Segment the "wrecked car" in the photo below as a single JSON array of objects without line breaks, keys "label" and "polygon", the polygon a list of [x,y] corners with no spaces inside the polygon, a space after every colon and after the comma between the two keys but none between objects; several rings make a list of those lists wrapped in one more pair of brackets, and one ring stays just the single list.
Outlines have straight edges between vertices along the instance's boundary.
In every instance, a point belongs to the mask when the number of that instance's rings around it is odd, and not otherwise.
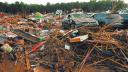
[{"label": "wrecked car", "polygon": [[104,13],[98,13],[93,16],[98,22],[99,22],[100,26],[106,25],[110,25],[114,28],[123,28],[125,25],[123,23],[124,20],[122,16],[118,14],[114,14]]},{"label": "wrecked car", "polygon": [[62,20],[62,26],[64,29],[77,28],[83,26],[93,27],[94,25],[94,27],[99,25],[97,20],[96,20],[93,18],[86,16],[86,14],[82,13],[72,13],[68,15]]},{"label": "wrecked car", "polygon": [[124,24],[123,28],[128,28],[128,14],[120,14],[123,18],[123,26]]}]

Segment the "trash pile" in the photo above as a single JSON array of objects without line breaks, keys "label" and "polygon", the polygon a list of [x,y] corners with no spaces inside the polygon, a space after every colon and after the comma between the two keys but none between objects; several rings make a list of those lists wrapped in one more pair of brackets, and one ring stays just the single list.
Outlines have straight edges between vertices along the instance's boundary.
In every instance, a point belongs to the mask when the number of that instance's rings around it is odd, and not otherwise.
[{"label": "trash pile", "polygon": [[[116,72],[117,71],[127,71],[128,69],[128,39],[128,31],[127,29],[123,29],[117,30],[119,29],[114,29],[110,26],[109,25],[101,27],[90,27],[82,26],[78,28],[73,28],[66,30],[62,29],[61,20],[56,20],[56,17],[52,16],[53,18],[52,20],[46,17],[47,15],[46,16],[36,12],[36,16],[31,16],[31,18],[22,18],[22,16],[14,16],[5,14],[5,15],[1,13],[0,16],[0,66],[2,66],[6,61],[10,61],[11,64],[10,67],[12,66],[16,67],[11,70],[13,71],[5,71],[8,72],[21,72],[20,67],[24,72],[28,71],[29,72],[42,72],[43,69],[43,72],[86,72],[86,69],[83,68],[95,67],[94,68],[102,66],[100,69],[102,69],[102,67],[108,67],[108,70]],[[4,72],[3,69],[0,68],[0,72]],[[9,67],[5,66],[5,70],[7,68]]]}]

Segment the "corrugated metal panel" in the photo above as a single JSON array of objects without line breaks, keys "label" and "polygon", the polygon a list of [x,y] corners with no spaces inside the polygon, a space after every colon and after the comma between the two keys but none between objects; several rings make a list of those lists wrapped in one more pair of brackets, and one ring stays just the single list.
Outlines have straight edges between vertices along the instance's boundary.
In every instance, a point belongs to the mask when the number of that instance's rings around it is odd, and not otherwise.
[{"label": "corrugated metal panel", "polygon": [[17,35],[22,37],[27,40],[29,40],[33,42],[38,42],[36,37],[34,37],[31,35],[23,31],[18,29],[14,29],[13,32],[13,33],[17,34]]}]

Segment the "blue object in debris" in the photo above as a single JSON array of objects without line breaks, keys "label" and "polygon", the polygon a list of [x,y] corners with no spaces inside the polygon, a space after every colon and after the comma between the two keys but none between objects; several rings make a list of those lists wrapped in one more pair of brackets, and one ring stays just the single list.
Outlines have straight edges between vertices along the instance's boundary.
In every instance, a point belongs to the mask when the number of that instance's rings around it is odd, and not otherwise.
[{"label": "blue object in debris", "polygon": [[59,72],[64,72],[64,66],[62,64],[59,68]]},{"label": "blue object in debris", "polygon": [[78,47],[82,45],[80,43],[76,43],[76,44],[74,45]]},{"label": "blue object in debris", "polygon": [[74,37],[78,36],[74,33],[71,35]]},{"label": "blue object in debris", "polygon": [[75,37],[79,36],[79,32],[80,31],[76,30],[71,33],[71,37]]},{"label": "blue object in debris", "polygon": [[46,68],[44,67],[48,67],[48,65],[46,64],[40,64],[40,66]]},{"label": "blue object in debris", "polygon": [[113,56],[113,55],[112,51],[103,51],[103,55],[106,56]]},{"label": "blue object in debris", "polygon": [[50,67],[50,72],[55,72],[55,64],[51,64]]},{"label": "blue object in debris", "polygon": [[23,39],[22,37],[18,36],[14,38],[14,40],[18,40]]}]

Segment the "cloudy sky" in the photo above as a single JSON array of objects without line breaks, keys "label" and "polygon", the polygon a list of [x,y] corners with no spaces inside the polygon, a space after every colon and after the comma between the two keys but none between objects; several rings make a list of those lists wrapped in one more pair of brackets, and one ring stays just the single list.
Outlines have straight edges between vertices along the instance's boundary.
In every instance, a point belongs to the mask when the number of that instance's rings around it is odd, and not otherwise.
[{"label": "cloudy sky", "polygon": [[[65,2],[63,3],[72,2],[77,2],[75,1],[83,2],[87,2],[91,0],[0,0],[0,2],[4,2],[13,3],[16,1],[22,2],[21,1],[28,4],[47,4],[45,3],[49,2],[53,4],[58,3],[60,3]],[[128,3],[128,0],[123,0],[127,3]]]}]

